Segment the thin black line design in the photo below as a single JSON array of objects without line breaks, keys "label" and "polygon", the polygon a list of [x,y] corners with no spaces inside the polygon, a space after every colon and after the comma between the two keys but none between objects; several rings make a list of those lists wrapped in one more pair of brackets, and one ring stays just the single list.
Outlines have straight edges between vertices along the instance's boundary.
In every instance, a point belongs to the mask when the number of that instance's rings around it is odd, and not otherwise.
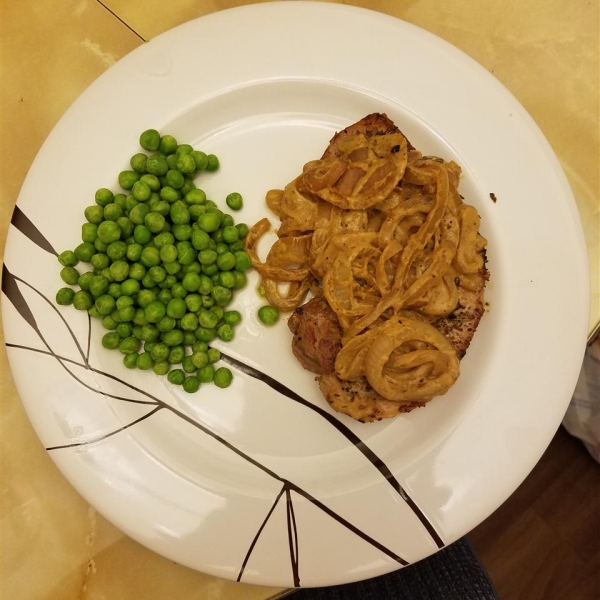
[{"label": "thin black line design", "polygon": [[91,316],[88,312],[88,325],[87,346],[85,356],[86,364],[89,364],[89,360],[91,344],[91,339],[92,327],[91,320]]},{"label": "thin black line design", "polygon": [[135,30],[121,18],[114,12],[102,2],[99,0],[95,0],[104,8],[131,31],[140,39],[144,42],[148,41],[144,38]]},{"label": "thin black line design", "polygon": [[11,224],[42,249],[58,257],[58,254],[50,243],[40,231],[23,212],[17,205],[15,205],[11,219]]},{"label": "thin black line design", "polygon": [[[290,549],[295,580],[299,583],[298,562],[298,548],[297,529],[289,492],[293,490],[359,537],[402,565],[408,565],[407,561],[360,530],[300,487],[279,475],[243,452],[220,436],[192,418],[149,394],[107,373],[101,373],[154,400],[156,407],[150,412],[118,430],[86,442],[51,447],[47,450],[57,450],[101,441],[146,419],[163,408],[168,410],[202,431],[260,470],[283,483],[289,503],[288,509]],[[100,373],[90,365],[71,329],[60,313],[44,295],[24,280],[10,273],[4,265],[3,274],[3,289],[11,302],[18,304],[17,309],[24,318],[36,332],[48,349],[48,352],[32,348],[10,344],[10,346],[54,356],[71,376],[82,383],[61,361],[63,357],[57,356],[46,341],[39,328],[16,283],[18,281],[29,287],[48,302],[58,313],[78,348],[85,364],[69,359],[64,361]],[[260,534],[260,530],[246,556],[246,564]]]},{"label": "thin black line design", "polygon": [[290,489],[286,488],[286,510],[288,535],[288,539],[292,569],[294,587],[300,587],[299,568],[299,560],[298,537],[296,523]]},{"label": "thin black line design", "polygon": [[431,523],[414,501],[403,488],[384,462],[353,432],[334,416],[320,407],[309,402],[280,382],[266,374],[232,357],[221,352],[221,359],[237,368],[246,374],[264,383],[279,393],[317,413],[333,426],[353,444],[382,475],[407,504],[423,525],[439,548],[443,548],[445,544]]}]

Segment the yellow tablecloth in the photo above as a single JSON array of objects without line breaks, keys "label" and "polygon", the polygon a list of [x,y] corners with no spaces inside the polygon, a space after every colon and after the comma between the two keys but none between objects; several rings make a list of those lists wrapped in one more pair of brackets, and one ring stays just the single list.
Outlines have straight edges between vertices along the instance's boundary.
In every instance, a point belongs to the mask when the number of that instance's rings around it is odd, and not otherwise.
[{"label": "yellow tablecloth", "polygon": [[[0,355],[2,501],[0,519],[2,553],[0,587],[2,597],[24,600],[129,599],[162,600],[167,597],[182,600],[264,599],[280,596],[281,590],[232,583],[189,570],[159,556],[126,537],[88,506],[57,470],[38,441],[26,417],[9,371],[3,345]],[[599,4],[585,0],[527,1],[465,0],[457,3],[444,0],[352,0],[344,3],[366,7],[404,19],[440,36],[469,54],[502,81],[536,120],[558,156],[574,192],[582,218],[589,252],[592,287],[591,329],[600,319],[599,256]],[[0,248],[4,248],[10,217],[26,172],[48,133],[79,94],[106,69],[136,47],[169,28],[211,12],[249,3],[243,0],[144,0],[63,0],[4,2],[0,24],[2,59],[0,78],[1,115],[0,120]]]}]

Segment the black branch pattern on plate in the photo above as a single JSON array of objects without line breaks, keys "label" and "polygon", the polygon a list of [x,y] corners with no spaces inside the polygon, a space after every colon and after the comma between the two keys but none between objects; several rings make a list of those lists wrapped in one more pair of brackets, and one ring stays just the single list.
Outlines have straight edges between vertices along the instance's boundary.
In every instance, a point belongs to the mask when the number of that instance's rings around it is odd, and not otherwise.
[{"label": "black branch pattern on plate", "polygon": [[[55,306],[42,293],[27,282],[11,273],[4,264],[2,278],[2,287],[5,294],[24,319],[36,332],[48,350],[43,350],[18,344],[6,343],[9,347],[52,357],[60,363],[66,371],[82,385],[95,392],[117,400],[150,404],[156,407],[141,417],[115,430],[89,440],[73,443],[47,447],[46,451],[54,451],[93,444],[113,436],[147,419],[161,410],[167,410],[195,427],[249,463],[283,484],[282,490],[250,546],[239,575],[240,579],[260,534],[282,494],[286,492],[286,501],[288,525],[288,535],[294,585],[299,585],[300,579],[299,573],[298,536],[290,490],[295,492],[356,535],[402,566],[408,565],[409,562],[358,528],[299,486],[278,474],[241,450],[206,426],[147,392],[111,374],[102,371],[93,367],[77,341],[73,331]],[[77,345],[82,357],[82,362],[56,354],[43,336],[16,282],[27,286],[43,298],[52,308],[58,312],[69,333]],[[110,378],[131,389],[149,398],[148,402],[135,400],[108,394],[90,387],[80,380],[72,371],[67,368],[65,363],[72,364]]]}]

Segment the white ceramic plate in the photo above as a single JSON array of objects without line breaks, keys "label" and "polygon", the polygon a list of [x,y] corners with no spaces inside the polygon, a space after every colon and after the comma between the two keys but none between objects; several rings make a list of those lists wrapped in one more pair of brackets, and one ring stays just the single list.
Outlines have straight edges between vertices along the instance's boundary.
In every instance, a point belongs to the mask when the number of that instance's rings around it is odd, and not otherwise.
[{"label": "white ceramic plate", "polygon": [[[107,518],[139,542],[179,563],[222,577],[277,586],[312,586],[348,582],[381,574],[424,558],[468,532],[501,504],[532,469],[558,427],[577,378],[586,336],[588,286],[584,243],[572,194],[550,147],[523,108],[491,75],[454,47],[413,26],[381,14],[337,5],[295,2],[257,5],[214,14],[173,29],[137,49],[104,74],[75,102],[45,142],[23,185],[5,252],[3,318],[11,368],[26,410],[43,444],[72,485]],[[222,346],[227,354],[247,365],[247,374],[236,368],[234,382],[227,392],[208,385],[191,397],[150,373],[126,371],[118,354],[100,348],[101,328],[75,309],[53,306],[60,267],[53,253],[77,245],[83,212],[98,187],[116,187],[116,175],[137,150],[138,133],[152,126],[220,156],[220,172],[197,181],[219,203],[233,189],[245,195],[242,219],[250,224],[267,213],[264,192],[287,183],[306,161],[320,155],[333,133],[373,111],[386,112],[422,152],[456,160],[463,168],[462,194],[478,208],[489,247],[488,311],[463,362],[462,375],[452,391],[421,410],[376,424],[362,425],[329,410],[314,381],[293,358],[285,321],[270,330],[257,323],[256,278],[234,301],[245,317],[235,342]]]}]

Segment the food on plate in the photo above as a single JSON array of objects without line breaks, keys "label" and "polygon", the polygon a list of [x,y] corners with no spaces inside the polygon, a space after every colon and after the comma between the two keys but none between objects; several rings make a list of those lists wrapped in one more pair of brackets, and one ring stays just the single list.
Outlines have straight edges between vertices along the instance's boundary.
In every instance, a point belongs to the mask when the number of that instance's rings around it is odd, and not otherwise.
[{"label": "food on plate", "polygon": [[[220,352],[208,344],[217,338],[228,343],[234,338],[234,328],[242,321],[239,311],[225,309],[233,299],[234,292],[246,285],[246,272],[251,266],[251,259],[244,249],[249,227],[243,223],[235,224],[233,217],[221,211],[193,181],[201,172],[218,170],[218,157],[194,149],[191,145],[181,144],[172,136],[151,129],[140,134],[140,147],[153,154],[137,153],[130,160],[131,170],[122,171],[118,177],[119,186],[128,194],[103,188],[95,192],[95,203],[84,210],[85,220],[81,230],[81,242],[75,249],[62,252],[58,258],[61,265],[60,277],[65,284],[80,288],[63,287],[57,292],[56,303],[63,306],[72,305],[98,319],[108,331],[101,339],[102,347],[121,351],[125,367],[151,370],[190,393],[196,392],[201,384],[213,382],[217,387],[226,388],[232,383],[232,373],[227,367],[213,367],[221,358]],[[236,192],[227,196],[226,204],[234,210],[242,209],[242,196]],[[80,273],[76,267],[81,263],[89,263],[88,271]]]},{"label": "food on plate", "polygon": [[[272,227],[266,217],[254,225],[246,240],[246,249],[260,277],[268,303],[280,311],[294,311],[287,324],[293,334],[292,351],[303,367],[317,374],[320,389],[328,403],[336,410],[366,423],[412,410],[447,392],[459,377],[459,360],[464,356],[483,313],[484,288],[488,277],[485,249],[487,241],[479,232],[480,218],[475,208],[465,202],[457,189],[462,169],[454,162],[420,153],[386,115],[373,113],[335,135],[321,158],[305,164],[301,174],[281,190],[270,190],[265,197],[269,207],[281,220],[276,239],[263,262],[257,254],[257,243]],[[309,290],[314,297],[303,305]]]}]

